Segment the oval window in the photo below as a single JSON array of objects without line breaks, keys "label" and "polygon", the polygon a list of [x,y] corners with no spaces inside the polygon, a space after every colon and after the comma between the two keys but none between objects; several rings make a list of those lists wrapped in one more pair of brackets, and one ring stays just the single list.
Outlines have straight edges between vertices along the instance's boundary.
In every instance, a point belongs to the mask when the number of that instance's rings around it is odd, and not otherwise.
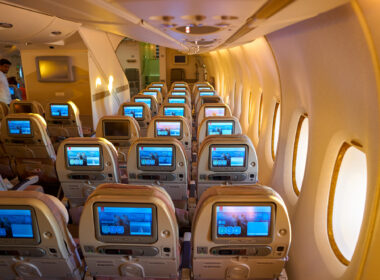
[{"label": "oval window", "polygon": [[294,144],[293,157],[292,171],[292,175],[293,189],[298,196],[302,187],[305,170],[306,165],[307,153],[308,149],[309,129],[309,122],[307,116],[301,116],[298,123],[295,140]]},{"label": "oval window", "polygon": [[359,235],[362,223],[366,200],[367,180],[367,172],[366,155],[361,151],[353,146],[345,143],[340,150],[335,164],[329,197],[328,212],[328,231],[330,244],[335,254],[342,263],[348,265],[355,250]]},{"label": "oval window", "polygon": [[272,146],[271,144],[272,149],[271,150],[272,154],[272,158],[274,161],[276,156],[277,150],[279,137],[280,125],[280,120],[281,112],[280,103],[277,102],[275,105],[273,120],[272,131]]},{"label": "oval window", "polygon": [[262,114],[263,98],[263,92],[260,96],[259,106],[259,110],[258,125],[258,135],[259,137],[261,132],[262,118]]}]

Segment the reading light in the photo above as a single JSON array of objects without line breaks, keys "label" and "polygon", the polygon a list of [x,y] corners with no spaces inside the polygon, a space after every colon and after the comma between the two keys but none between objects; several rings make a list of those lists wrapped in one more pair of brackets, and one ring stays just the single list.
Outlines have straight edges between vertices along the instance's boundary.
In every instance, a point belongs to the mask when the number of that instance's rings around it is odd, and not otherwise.
[{"label": "reading light", "polygon": [[190,33],[190,26],[186,26],[185,32],[188,34]]},{"label": "reading light", "polygon": [[96,89],[99,85],[100,87],[102,83],[101,84],[101,80],[98,76],[98,78],[96,78]]},{"label": "reading light", "polygon": [[111,94],[113,87],[113,81],[114,79],[112,75],[110,76],[109,77],[108,89]]}]

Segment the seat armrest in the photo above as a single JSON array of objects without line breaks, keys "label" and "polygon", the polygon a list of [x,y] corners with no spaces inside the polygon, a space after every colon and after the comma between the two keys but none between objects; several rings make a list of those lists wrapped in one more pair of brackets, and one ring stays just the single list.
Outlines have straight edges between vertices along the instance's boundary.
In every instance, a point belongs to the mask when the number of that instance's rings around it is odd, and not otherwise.
[{"label": "seat armrest", "polygon": [[187,231],[184,235],[184,240],[182,246],[182,254],[181,273],[181,280],[190,280],[191,278],[191,233]]}]

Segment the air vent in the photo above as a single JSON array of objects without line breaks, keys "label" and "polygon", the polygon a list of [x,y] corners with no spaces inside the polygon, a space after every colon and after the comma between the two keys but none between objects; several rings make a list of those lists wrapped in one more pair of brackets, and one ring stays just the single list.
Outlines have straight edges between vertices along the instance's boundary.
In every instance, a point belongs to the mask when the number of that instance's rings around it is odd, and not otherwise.
[{"label": "air vent", "polygon": [[227,20],[236,20],[239,18],[236,16],[232,16],[224,15],[220,15],[222,16],[217,16],[213,17],[213,19],[218,20],[224,21]]},{"label": "air vent", "polygon": [[220,27],[197,25],[195,26],[181,26],[174,29],[175,31],[186,34],[190,34],[197,35],[214,33],[220,31]]}]

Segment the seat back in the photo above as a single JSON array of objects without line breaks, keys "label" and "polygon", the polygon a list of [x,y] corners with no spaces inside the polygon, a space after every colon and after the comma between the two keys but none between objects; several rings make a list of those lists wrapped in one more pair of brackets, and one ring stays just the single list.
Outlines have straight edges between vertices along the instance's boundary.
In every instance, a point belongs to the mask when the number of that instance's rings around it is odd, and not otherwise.
[{"label": "seat back", "polygon": [[199,82],[194,84],[191,92],[192,94],[192,99],[194,103],[195,97],[196,95],[199,89],[199,88],[205,90],[214,90],[214,87],[213,89],[212,85],[207,82]]},{"label": "seat back", "polygon": [[167,86],[165,82],[153,82],[148,86],[151,87],[160,87],[163,89],[159,92],[161,92],[163,99],[167,94]]},{"label": "seat back", "polygon": [[[199,87],[201,90],[198,89],[196,92],[194,100],[194,104],[197,104],[199,99],[204,96],[217,96],[217,94],[215,90],[209,89],[205,90],[207,89],[202,89],[203,87]],[[204,87],[204,88],[208,88],[206,87]]]},{"label": "seat back", "polygon": [[140,136],[145,137],[147,132],[147,129],[151,120],[151,112],[147,104],[146,104],[142,102],[126,102],[122,104],[121,104],[119,108],[118,115],[132,117],[138,122],[140,129]]},{"label": "seat back", "polygon": [[190,107],[186,104],[177,104],[165,103],[160,107],[159,114],[161,116],[182,116],[187,120],[190,127],[192,126],[192,115]]},{"label": "seat back", "polygon": [[44,117],[45,113],[43,108],[41,104],[38,101],[21,100],[16,99],[11,101],[9,113],[13,114],[18,113],[33,113],[38,114]]},{"label": "seat back", "polygon": [[128,167],[127,165],[129,183],[143,185],[156,184],[162,186],[168,192],[176,206],[180,208],[185,208],[188,196],[187,191],[190,173],[188,161],[184,147],[178,140],[171,137],[164,137],[160,138],[141,138],[134,142],[131,147],[128,154]]},{"label": "seat back", "polygon": [[233,116],[229,117],[223,117],[225,116],[220,117],[208,117],[203,120],[198,128],[197,137],[197,143],[199,148],[201,144],[206,137],[210,135],[219,135],[223,136],[228,135],[242,134],[242,129],[240,124],[239,119]]},{"label": "seat back", "polygon": [[198,152],[197,179],[197,194],[199,198],[204,191],[208,188],[215,185],[230,184],[230,185],[245,184],[255,184],[258,180],[258,161],[255,149],[249,137],[245,135],[231,135],[229,136],[207,136],[204,140]]},{"label": "seat back", "polygon": [[175,81],[177,82],[173,82],[171,86],[171,87],[178,86],[185,86],[189,87],[188,83],[184,81]]},{"label": "seat back", "polygon": [[[156,98],[158,105],[158,106],[162,106],[161,105],[163,101],[163,95],[161,93],[162,87],[149,87],[146,89],[141,91],[140,94],[145,95],[154,96]],[[161,90],[158,90],[159,89]]]},{"label": "seat back", "polygon": [[8,105],[5,103],[0,101],[0,122],[7,114],[8,116],[9,110]]},{"label": "seat back", "polygon": [[71,101],[63,102],[59,101],[57,102],[49,102],[46,109],[46,118],[47,126],[49,133],[50,137],[61,138],[73,137],[83,137],[83,134],[79,110],[75,104]]},{"label": "seat back", "polygon": [[249,185],[247,186],[215,186],[204,192],[197,206],[192,224],[192,240],[193,256],[192,263],[194,279],[278,279],[287,259],[291,238],[291,228],[287,209],[281,197],[271,188],[258,185]]},{"label": "seat back", "polygon": [[227,117],[231,117],[232,115],[231,111],[228,105],[219,103],[207,103],[202,105],[200,109],[196,112],[197,119],[195,120],[198,128],[204,118],[208,117],[223,116]]},{"label": "seat back", "polygon": [[224,103],[221,97],[216,95],[212,95],[214,96],[203,96],[198,98],[197,103],[194,104],[194,106],[195,112],[199,112],[200,109],[203,104],[219,104]]},{"label": "seat back", "polygon": [[102,184],[88,199],[84,207],[79,228],[79,236],[83,254],[90,274],[95,277],[127,277],[125,279],[177,279],[180,260],[179,235],[174,206],[166,191],[159,187],[151,186],[112,184]]},{"label": "seat back", "polygon": [[170,90],[168,94],[168,95],[180,97],[183,96],[187,96],[190,100],[191,98],[191,96],[189,91],[187,90]]},{"label": "seat back", "polygon": [[169,136],[179,140],[185,148],[186,152],[188,158],[191,158],[192,134],[191,128],[188,123],[188,122],[184,117],[178,116],[156,116],[152,121],[149,126],[147,136],[152,138],[155,137],[159,138],[161,137],[165,137]]},{"label": "seat back", "polygon": [[69,279],[82,279],[83,271],[80,258],[73,240],[70,233],[67,228],[68,218],[68,214],[63,204],[55,197],[35,191],[8,191],[1,193],[0,200],[0,247],[0,260],[3,264],[0,270],[2,279]]},{"label": "seat back", "polygon": [[158,103],[155,97],[147,95],[139,94],[136,95],[132,97],[132,102],[142,102],[147,104],[151,112],[151,116],[153,117],[157,115],[158,114],[158,110],[159,108]]},{"label": "seat back", "polygon": [[6,152],[9,156],[14,158],[18,175],[23,179],[33,175],[38,175],[40,179],[40,184],[49,183],[57,183],[57,178],[55,166],[56,155],[52,144],[47,132],[47,126],[45,121],[41,115],[35,114],[10,114],[3,118],[1,128],[1,141]]},{"label": "seat back", "polygon": [[184,85],[172,84],[171,91],[186,91],[190,92],[190,90],[188,86],[189,85]]},{"label": "seat back", "polygon": [[185,104],[189,106],[191,109],[191,102],[188,96],[184,96],[168,95],[165,100],[165,103],[174,104]]},{"label": "seat back", "polygon": [[99,121],[96,130],[96,137],[101,137],[106,139],[112,143],[115,147],[117,149],[118,155],[119,166],[120,170],[125,170],[126,175],[126,170],[128,151],[132,143],[140,137],[140,129],[137,120],[131,117],[125,116],[103,116]]},{"label": "seat back", "polygon": [[79,137],[77,138],[68,138],[62,142],[58,149],[57,160],[57,171],[60,182],[65,195],[69,199],[70,205],[74,207],[83,205],[89,194],[99,185],[106,182],[112,183],[115,182],[120,182],[120,173],[118,165],[117,151],[111,142],[103,138]]}]

